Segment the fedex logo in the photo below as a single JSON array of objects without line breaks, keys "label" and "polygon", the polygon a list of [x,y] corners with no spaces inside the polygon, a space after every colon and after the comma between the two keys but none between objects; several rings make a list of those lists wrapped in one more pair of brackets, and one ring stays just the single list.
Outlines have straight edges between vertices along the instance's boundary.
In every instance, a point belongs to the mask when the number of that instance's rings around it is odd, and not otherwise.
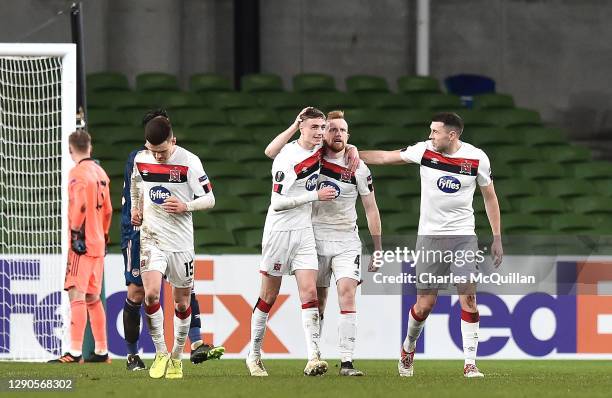
[{"label": "fedex logo", "polygon": [[[242,352],[247,346],[250,340],[250,326],[253,304],[239,294],[200,294],[195,293],[199,303],[201,316],[212,315],[222,310],[219,305],[223,306],[231,315],[237,323],[229,335],[222,339],[207,331],[207,322],[202,320],[202,337],[205,342],[225,346],[227,353],[237,354]],[[127,353],[122,334],[122,322],[112,321],[119,319],[126,297],[125,291],[121,291],[107,297],[107,317],[109,348],[112,353],[118,355],[126,355]],[[173,332],[174,302],[170,286],[165,282],[160,297],[164,313],[164,331],[168,348],[173,345]],[[262,348],[266,353],[283,354],[289,353],[289,350],[272,328],[268,325]],[[214,281],[214,262],[210,260],[195,260],[194,277],[195,282],[202,281]],[[143,317],[141,321],[142,328],[138,343],[145,353],[154,353],[155,351]],[[277,312],[290,297],[286,294],[280,294],[277,299],[269,314],[269,321],[273,319]],[[185,353],[190,351],[189,343],[185,345]]]},{"label": "fedex logo", "polygon": [[[13,284],[23,281],[41,281],[41,265],[39,260],[30,260],[18,259],[12,260],[0,259],[0,293],[3,297],[0,301],[0,331],[0,353],[9,353],[11,349],[10,333],[11,317],[18,314],[28,314],[32,316],[33,322],[28,322],[32,329],[31,331],[42,348],[55,355],[61,355],[61,340],[54,331],[62,327],[62,318],[59,310],[61,303],[61,292],[57,291],[40,297],[35,288],[27,293],[15,293]],[[29,332],[23,329],[23,333]]]},{"label": "fedex logo", "polygon": [[[600,327],[602,317],[612,317],[612,296],[597,295],[597,284],[612,281],[612,264],[592,262],[557,262],[557,296],[544,293],[533,293],[522,296],[511,310],[502,297],[489,293],[478,294],[477,303],[488,308],[487,315],[480,315],[480,329],[499,328],[509,329],[511,336],[492,336],[488,340],[479,342],[478,356],[487,356],[495,354],[502,350],[511,338],[521,351],[531,356],[540,357],[553,353],[612,353],[612,334]],[[453,304],[450,296],[440,296],[431,314],[448,314],[448,332],[457,349],[462,349],[462,339],[460,327],[460,305],[458,301]],[[552,335],[547,339],[538,338],[531,326],[534,313],[540,309],[547,309],[553,314],[555,323]],[[415,301],[414,295],[404,295],[402,299],[402,336],[405,336],[408,312]],[[423,353],[426,334],[423,333],[417,345],[417,351]]]}]

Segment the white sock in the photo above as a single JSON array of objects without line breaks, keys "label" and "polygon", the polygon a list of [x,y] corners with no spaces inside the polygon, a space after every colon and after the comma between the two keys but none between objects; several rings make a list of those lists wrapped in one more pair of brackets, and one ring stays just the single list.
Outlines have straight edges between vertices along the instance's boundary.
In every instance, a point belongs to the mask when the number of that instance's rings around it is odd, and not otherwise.
[{"label": "white sock", "polygon": [[356,338],[357,320],[356,312],[341,312],[338,326],[339,340],[339,350],[341,357],[341,362],[352,362]]},{"label": "white sock", "polygon": [[465,360],[465,365],[471,364],[475,366],[476,357],[477,353],[478,343],[479,321],[471,322],[465,321],[462,316],[461,324],[461,328],[463,344],[463,348]]},{"label": "white sock", "polygon": [[[182,313],[175,311],[174,322],[174,342],[172,351],[171,358],[176,359],[181,359],[182,354],[186,341],[191,321],[191,307],[188,307],[186,311]],[[180,314],[181,317],[177,316]]]},{"label": "white sock", "polygon": [[271,306],[259,298],[258,301],[253,311],[251,321],[251,336],[249,352],[249,360],[253,361],[261,358],[261,348],[266,329],[266,325],[268,318],[269,311]]},{"label": "white sock", "polygon": [[157,353],[168,353],[164,337],[163,320],[163,312],[159,303],[152,306],[145,306],[145,312],[148,329],[155,347]]},{"label": "white sock", "polygon": [[408,353],[415,351],[417,342],[420,335],[425,324],[426,318],[419,320],[415,319],[414,307],[412,307],[409,314],[409,318],[407,328],[407,334],[403,343],[403,349]]},{"label": "white sock", "polygon": [[319,334],[320,330],[320,320],[318,308],[318,304],[316,302],[313,302],[302,305],[302,320],[305,336],[308,360],[314,359],[320,357],[319,342],[320,338]]}]

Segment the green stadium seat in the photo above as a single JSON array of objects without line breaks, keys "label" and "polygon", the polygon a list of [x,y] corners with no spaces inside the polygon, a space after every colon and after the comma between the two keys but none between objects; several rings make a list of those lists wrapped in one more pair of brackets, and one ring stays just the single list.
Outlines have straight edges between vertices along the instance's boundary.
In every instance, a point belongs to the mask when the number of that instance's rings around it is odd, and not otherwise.
[{"label": "green stadium seat", "polygon": [[572,199],[570,203],[573,210],[577,213],[591,215],[612,215],[612,198],[591,195]]},{"label": "green stadium seat", "polygon": [[612,162],[600,161],[595,161],[587,163],[579,164],[574,165],[573,170],[574,177],[590,180],[605,180],[610,179],[611,174],[612,170]]},{"label": "green stadium seat", "polygon": [[520,137],[520,140],[525,144],[532,147],[544,147],[548,148],[553,147],[557,148],[560,146],[568,146],[568,140],[560,129],[541,127],[529,127],[527,128],[522,128],[518,129],[517,133]]},{"label": "green stadium seat", "polygon": [[[249,211],[249,205],[244,199],[236,197],[225,196],[216,201],[214,208],[210,209],[210,212],[216,216],[222,213],[224,218],[227,213],[241,213]],[[213,182],[213,190],[215,189],[213,177],[210,178]],[[226,183],[232,183],[226,180]]]},{"label": "green stadium seat", "polygon": [[559,179],[561,180],[545,181],[541,183],[541,190],[543,194],[560,198],[566,199],[590,195],[594,190],[594,185],[587,181],[579,179]]},{"label": "green stadium seat", "polygon": [[221,225],[225,230],[234,232],[244,230],[255,230],[262,231],[264,226],[265,218],[264,216],[250,213],[248,211],[243,213],[234,213],[222,215],[224,216],[220,218]]},{"label": "green stadium seat", "polygon": [[513,201],[513,209],[517,210],[525,214],[559,214],[566,213],[566,207],[562,199],[549,196],[533,196],[531,197],[517,199]]},{"label": "green stadium seat", "polygon": [[419,110],[389,110],[384,112],[382,116],[388,125],[405,126],[417,126],[428,130],[434,112],[432,111],[417,109]]},{"label": "green stadium seat", "polygon": [[471,129],[477,127],[487,127],[489,128],[494,127],[498,128],[499,126],[495,123],[488,119],[486,111],[481,110],[465,109],[458,112],[459,116],[463,119],[464,123],[465,129],[469,131]]},{"label": "green stadium seat", "polygon": [[469,128],[466,128],[462,134],[462,140],[465,140],[478,147],[486,150],[489,149],[497,149],[500,147],[513,146],[518,144],[517,138],[510,130],[502,128],[492,127],[473,127]]},{"label": "green stadium seat", "polygon": [[192,218],[194,229],[214,229],[220,227],[218,218],[212,214],[208,211],[196,211],[192,213]]},{"label": "green stadium seat", "polygon": [[423,94],[414,95],[420,107],[432,110],[442,111],[446,111],[449,109],[460,108],[464,108],[460,98],[457,96],[447,94],[437,93],[425,93]]},{"label": "green stadium seat", "polygon": [[498,197],[513,198],[511,199],[539,195],[541,192],[541,184],[532,180],[516,179],[501,181],[495,184],[495,189]]},{"label": "green stadium seat", "polygon": [[208,93],[203,96],[205,103],[209,106],[217,109],[228,110],[246,109],[259,108],[259,104],[257,101],[256,97],[250,94],[241,92],[222,92],[218,93]]},{"label": "green stadium seat", "polygon": [[344,112],[344,116],[349,126],[349,130],[354,127],[373,127],[380,126],[384,125],[384,121],[381,113],[375,110],[362,108],[357,108],[353,109],[349,109]]},{"label": "green stadium seat", "polygon": [[419,220],[419,214],[404,214],[400,217],[390,215],[386,217],[382,217],[381,224],[382,224],[383,234],[387,235],[390,234],[403,235],[408,234],[412,235],[416,234],[418,230]]},{"label": "green stadium seat", "polygon": [[202,129],[203,130],[202,139],[206,141],[209,146],[216,148],[227,146],[232,146],[238,144],[248,144],[252,142],[252,139],[245,129],[233,126],[210,126]]},{"label": "green stadium seat", "polygon": [[538,112],[531,110],[519,108],[512,109],[498,109],[488,110],[485,112],[486,118],[489,122],[501,127],[535,126],[541,126],[541,120]]},{"label": "green stadium seat", "polygon": [[265,108],[258,108],[256,109],[247,109],[231,110],[229,113],[229,118],[232,123],[238,126],[244,127],[261,126],[271,126],[278,125],[280,122],[279,116],[275,111]]},{"label": "green stadium seat", "polygon": [[115,91],[129,91],[130,89],[127,77],[123,74],[118,72],[100,72],[88,74],[86,79],[87,89],[90,92]]},{"label": "green stadium seat", "polygon": [[[286,125],[262,126],[252,126],[247,129],[250,135],[252,140],[256,143],[256,147],[260,149],[262,153],[265,148],[270,142],[272,139],[282,132],[288,127],[290,123],[287,123]],[[297,139],[298,134],[294,135],[294,139]]]},{"label": "green stadium seat", "polygon": [[598,192],[608,197],[612,197],[612,178],[611,180],[610,178],[602,181],[597,181],[596,185]]},{"label": "green stadium seat", "polygon": [[215,109],[209,109],[203,108],[201,109],[184,109],[173,111],[170,115],[173,126],[195,127],[224,126],[229,124],[227,114],[223,111]]},{"label": "green stadium seat", "polygon": [[386,80],[382,77],[378,76],[362,75],[354,75],[346,78],[346,87],[348,92],[359,93],[389,93],[389,87]]},{"label": "green stadium seat", "polygon": [[565,168],[557,164],[546,162],[535,162],[533,163],[527,164],[520,167],[521,176],[528,179],[537,180],[560,179],[567,177]]},{"label": "green stadium seat", "polygon": [[99,109],[115,109],[118,102],[122,101],[124,97],[132,98],[133,96],[137,96],[137,94],[131,92],[123,91],[103,91],[99,92],[92,92],[87,94],[87,104],[88,110]]},{"label": "green stadium seat", "polygon": [[[92,127],[89,131],[92,137],[92,142],[94,155],[96,154],[96,145],[114,145],[123,141],[134,139],[139,139],[141,146],[144,145],[144,133],[142,128],[121,125],[123,126],[106,126]],[[133,148],[129,151],[135,149],[137,148]]]},{"label": "green stadium seat", "polygon": [[223,183],[230,184],[232,179],[246,179],[249,174],[247,169],[238,163],[217,161],[210,161],[205,164],[205,169],[212,182],[214,188],[216,184],[221,184],[223,179],[224,179]]},{"label": "green stadium seat", "polygon": [[[479,195],[475,195],[473,202],[473,209],[475,213],[486,214],[486,209],[484,204],[484,200],[481,194],[477,194]],[[504,196],[498,194],[498,202],[500,209],[501,213],[504,214],[510,212],[514,210],[512,205],[510,201]]]},{"label": "green stadium seat", "polygon": [[249,200],[253,197],[258,196],[265,196],[269,201],[270,195],[270,189],[269,185],[264,182],[255,180],[245,181],[238,184],[233,184],[228,187],[228,192],[233,196],[242,197]]},{"label": "green stadium seat", "polygon": [[487,94],[482,94],[473,96],[473,107],[476,109],[497,109],[514,108],[515,106],[513,98],[511,95],[496,93],[489,93]]},{"label": "green stadium seat", "polygon": [[361,107],[361,102],[358,95],[338,92],[332,92],[330,93],[319,93],[310,95],[311,101],[313,104],[317,104],[317,108],[321,109],[322,111],[327,112],[334,110],[343,110],[359,108]]},{"label": "green stadium seat", "polygon": [[494,161],[509,164],[522,164],[536,162],[543,159],[540,153],[537,149],[533,148],[518,146],[507,146],[502,148],[497,148],[491,152],[490,156]]},{"label": "green stadium seat", "polygon": [[546,226],[541,217],[535,217],[530,214],[511,213],[502,215],[502,230],[507,234],[516,234],[540,232],[546,231]]},{"label": "green stadium seat", "polygon": [[204,108],[205,104],[201,97],[195,93],[185,92],[170,92],[157,96],[155,103],[156,107],[167,109],[172,117],[172,111],[188,109],[193,110]]},{"label": "green stadium seat", "polygon": [[200,143],[190,143],[186,145],[182,145],[180,142],[176,142],[181,146],[198,156],[204,164],[205,170],[207,162],[214,161],[227,161],[228,157],[224,152],[219,150],[219,149],[209,145]]},{"label": "green stadium seat", "polygon": [[88,112],[87,117],[88,117],[87,124],[93,128],[105,127],[116,126],[120,126],[124,124],[120,113],[116,111],[108,109],[93,109]]},{"label": "green stadium seat", "polygon": [[257,99],[261,106],[277,110],[289,110],[297,116],[300,111],[309,105],[309,99],[306,95],[290,92],[262,92],[257,94]]},{"label": "green stadium seat", "polygon": [[572,165],[570,164],[589,162],[591,159],[591,153],[588,148],[576,145],[569,145],[565,146],[558,146],[547,148],[542,148],[542,152],[545,156],[548,159],[552,162],[567,165]]},{"label": "green stadium seat", "polygon": [[236,244],[234,237],[231,233],[222,229],[199,229],[195,231],[195,239],[197,243],[198,248],[202,248],[205,252],[209,247],[209,249],[221,247],[230,247]]},{"label": "green stadium seat", "polygon": [[421,192],[420,181],[417,180],[413,181],[406,181],[401,183],[395,182],[389,182],[384,180],[379,184],[377,181],[377,176],[373,174],[373,177],[375,193],[381,192],[380,195],[385,196],[390,196],[395,198],[410,199],[420,198]]},{"label": "green stadium seat", "polygon": [[367,130],[367,142],[370,147],[377,148],[391,148],[395,149],[404,148],[409,145],[413,144],[413,140],[406,128],[384,126],[386,127],[372,127]]},{"label": "green stadium seat", "polygon": [[[250,198],[249,197],[248,202],[249,211],[256,214],[261,214],[265,215],[267,212],[270,205],[270,196],[260,196],[256,197]],[[271,195],[271,183],[270,181],[269,191]]]},{"label": "green stadium seat", "polygon": [[103,161],[110,160],[121,160],[125,161],[130,152],[136,148],[128,148],[124,146],[113,145],[102,141],[98,145],[94,142],[92,145],[92,157],[99,160]]},{"label": "green stadium seat", "polygon": [[237,147],[228,148],[226,152],[226,158],[231,159],[235,162],[239,163],[248,164],[254,162],[264,162],[271,167],[272,160],[267,157],[264,153],[264,150],[258,147],[254,147],[253,145],[248,145],[243,148]]},{"label": "green stadium seat", "polygon": [[125,160],[106,160],[108,161],[100,162],[100,164],[107,174],[111,179],[118,178],[123,178],[124,174],[125,166]]},{"label": "green stadium seat", "polygon": [[401,165],[399,166],[371,166],[369,167],[372,173],[374,179],[378,181],[389,180],[394,181],[398,183],[406,183],[407,179],[412,176],[411,175],[406,166]]},{"label": "green stadium seat", "polygon": [[495,161],[492,166],[492,176],[494,181],[501,181],[510,179],[517,178],[518,174],[519,174],[515,166],[506,164],[504,163]]},{"label": "green stadium seat", "polygon": [[177,77],[171,74],[159,72],[150,72],[148,73],[141,73],[136,76],[136,90],[141,92],[164,91],[179,91],[179,87]]},{"label": "green stadium seat", "polygon": [[282,81],[279,75],[274,74],[270,74],[263,73],[259,74],[250,74],[242,76],[241,81],[241,87],[242,91],[251,93],[260,92],[281,92],[284,90]]},{"label": "green stadium seat", "polygon": [[234,235],[239,244],[243,245],[243,246],[255,248],[261,250],[261,244],[263,236],[263,228],[259,230],[243,230],[235,232]]},{"label": "green stadium seat", "polygon": [[418,76],[403,76],[398,79],[398,88],[400,93],[424,93],[422,92],[436,93],[440,92],[440,86],[438,80],[432,77]]},{"label": "green stadium seat", "polygon": [[190,77],[189,85],[190,91],[197,93],[206,93],[221,92],[234,91],[230,80],[223,76],[212,73],[202,73],[200,74],[195,74]]},{"label": "green stadium seat", "polygon": [[561,232],[566,233],[577,233],[588,232],[594,229],[593,225],[593,221],[591,217],[586,216],[582,215],[568,214],[564,214],[560,215],[557,215],[551,218],[550,224],[553,231]]},{"label": "green stadium seat", "polygon": [[120,122],[127,126],[139,127],[142,133],[142,123],[144,115],[149,112],[151,108],[147,107],[145,108],[138,108],[126,109],[119,111]]},{"label": "green stadium seat", "polygon": [[382,196],[377,197],[377,202],[378,208],[381,214],[387,215],[391,214],[402,213],[404,212],[404,201],[400,199],[390,196],[386,196],[380,195]]},{"label": "green stadium seat", "polygon": [[249,176],[269,184],[269,187],[271,191],[271,181],[272,177],[271,172],[272,164],[272,160],[268,163],[262,162],[252,163],[248,165]]},{"label": "green stadium seat", "polygon": [[369,93],[360,93],[359,97],[363,107],[384,110],[399,110],[419,107],[415,97],[405,95],[390,93]]},{"label": "green stadium seat", "polygon": [[295,92],[303,93],[320,92],[337,92],[334,79],[331,75],[316,73],[305,73],[296,75],[293,78],[293,88]]}]

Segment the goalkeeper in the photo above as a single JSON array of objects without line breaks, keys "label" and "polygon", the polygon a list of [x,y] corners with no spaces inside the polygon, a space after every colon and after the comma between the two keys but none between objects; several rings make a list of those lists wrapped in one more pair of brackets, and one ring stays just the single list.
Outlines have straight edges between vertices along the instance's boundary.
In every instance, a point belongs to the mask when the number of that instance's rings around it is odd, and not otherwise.
[{"label": "goalkeeper", "polygon": [[110,362],[107,349],[106,318],[104,308],[100,300],[104,268],[104,259],[112,213],[109,189],[109,178],[105,172],[91,157],[91,137],[85,130],[79,130],[69,135],[69,149],[71,157],[76,165],[70,170],[68,187],[69,201],[68,219],[70,230],[70,244],[64,289],[68,291],[71,311],[70,331],[71,335],[71,349],[60,357],[49,362],[66,364],[83,362],[82,347],[88,314],[95,343],[95,352],[85,361],[90,362]]},{"label": "goalkeeper", "polygon": [[[131,200],[130,193],[131,177],[134,165],[134,158],[139,151],[147,149],[143,146],[131,152],[126,163],[122,196],[121,237],[121,244],[125,267],[125,277],[127,288],[127,297],[124,305],[123,314],[124,336],[128,352],[126,368],[133,371],[142,370],[146,368],[144,363],[138,355],[138,341],[140,333],[141,307],[144,300],[144,290],[140,273],[140,234],[139,227],[133,226],[131,222]],[[203,343],[201,336],[201,325],[199,305],[195,294],[192,289],[190,304],[192,311],[189,333],[191,344],[191,354],[190,359],[192,363],[197,364],[210,359],[218,359],[224,354],[224,347],[216,347]],[[162,110],[156,110],[147,113],[143,119],[143,126],[155,117],[162,116],[168,119],[167,113]]]}]

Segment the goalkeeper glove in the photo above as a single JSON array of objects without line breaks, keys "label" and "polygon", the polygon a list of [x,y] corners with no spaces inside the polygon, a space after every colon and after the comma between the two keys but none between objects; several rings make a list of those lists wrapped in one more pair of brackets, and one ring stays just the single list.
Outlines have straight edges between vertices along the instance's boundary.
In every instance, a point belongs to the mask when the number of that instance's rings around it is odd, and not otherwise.
[{"label": "goalkeeper glove", "polygon": [[80,231],[71,230],[71,247],[73,251],[77,254],[81,255],[86,253],[87,251],[86,247],[84,234]]}]

